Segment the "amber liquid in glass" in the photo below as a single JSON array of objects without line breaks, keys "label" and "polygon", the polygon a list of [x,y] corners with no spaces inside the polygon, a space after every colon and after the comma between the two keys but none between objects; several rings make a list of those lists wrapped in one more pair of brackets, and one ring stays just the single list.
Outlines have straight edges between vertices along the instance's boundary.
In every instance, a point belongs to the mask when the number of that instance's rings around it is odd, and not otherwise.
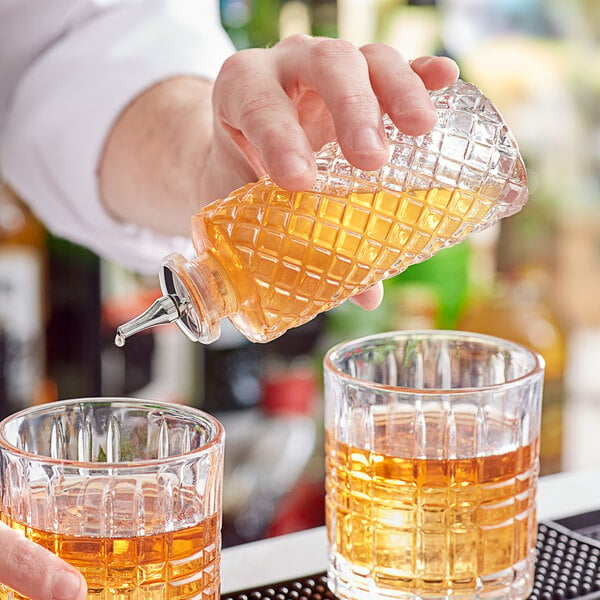
[{"label": "amber liquid in glass", "polygon": [[[216,515],[196,525],[176,531],[138,537],[116,538],[89,537],[60,534],[36,529],[10,519],[7,515],[0,513],[1,520],[30,539],[56,554],[80,570],[88,583],[88,598],[98,600],[109,600],[117,597],[123,600],[143,598],[150,600],[188,599],[201,597],[206,600],[219,599],[220,579],[220,518]],[[0,584],[0,599],[26,600],[24,596],[13,592]]]},{"label": "amber liquid in glass", "polygon": [[[232,313],[227,316],[252,341],[267,341],[339,304],[348,297],[363,291],[382,279],[399,273],[412,264],[426,259],[444,247],[462,240],[494,211],[494,204],[472,193],[461,190],[436,189],[395,192],[383,189],[373,193],[356,192],[342,198],[313,191],[294,193],[283,190],[266,178],[239,190],[233,196],[209,205],[194,217],[192,231],[196,250],[201,261],[203,255],[221,264],[227,281],[228,295],[239,300],[230,302]],[[223,288],[213,292],[222,296]]]},{"label": "amber liquid in glass", "polygon": [[[532,562],[536,538],[536,517],[534,499],[536,473],[537,443],[500,454],[462,459],[421,459],[399,458],[383,453],[367,451],[340,443],[329,436],[326,442],[327,466],[327,489],[326,514],[330,545],[342,572],[364,573],[391,597],[400,598],[412,594],[423,597],[441,597],[452,595],[473,594],[489,583],[495,586],[511,586],[514,566],[527,559]],[[364,582],[364,592],[368,593],[370,583]]]}]

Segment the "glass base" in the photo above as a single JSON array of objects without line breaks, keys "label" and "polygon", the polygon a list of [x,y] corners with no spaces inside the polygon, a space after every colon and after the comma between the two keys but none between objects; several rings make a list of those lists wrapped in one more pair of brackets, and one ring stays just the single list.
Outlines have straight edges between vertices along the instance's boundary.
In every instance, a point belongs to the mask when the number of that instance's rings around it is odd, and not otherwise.
[{"label": "glass base", "polygon": [[500,572],[476,578],[475,582],[461,582],[454,586],[442,590],[440,585],[434,592],[435,582],[428,582],[429,591],[424,589],[423,581],[398,578],[394,581],[377,582],[370,569],[355,566],[337,553],[330,553],[327,575],[327,584],[332,593],[341,600],[523,600],[529,597],[533,589],[535,562],[535,548],[526,559]]}]

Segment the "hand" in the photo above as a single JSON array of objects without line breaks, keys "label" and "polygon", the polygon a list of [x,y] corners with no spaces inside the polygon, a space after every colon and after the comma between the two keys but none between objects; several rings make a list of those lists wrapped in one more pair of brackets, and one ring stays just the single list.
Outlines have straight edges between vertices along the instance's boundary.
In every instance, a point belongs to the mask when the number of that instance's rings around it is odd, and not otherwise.
[{"label": "hand", "polygon": [[[402,132],[417,135],[429,131],[437,118],[427,91],[451,85],[458,77],[458,66],[448,58],[421,57],[409,63],[393,47],[373,43],[358,49],[348,41],[295,35],[268,49],[250,49],[235,53],[224,64],[213,88],[209,82],[183,76],[165,81],[140,96],[119,119],[108,140],[100,170],[100,186],[109,211],[122,220],[139,223],[169,233],[188,233],[190,217],[201,207],[268,172],[279,186],[293,191],[306,189],[314,183],[316,170],[313,153],[325,143],[337,138],[348,161],[359,169],[372,170],[382,167],[388,155],[381,114],[387,113]],[[365,308],[375,308],[383,298],[381,283],[354,299]]]},{"label": "hand", "polygon": [[214,195],[221,197],[236,187],[267,173],[283,188],[299,192],[313,184],[317,173],[312,153],[336,137],[350,164],[365,170],[377,170],[387,159],[387,143],[381,117],[386,112],[402,132],[414,135],[425,133],[435,125],[436,114],[427,92],[452,84],[458,76],[458,66],[448,58],[423,57],[409,63],[392,47],[382,44],[371,44],[358,49],[348,41],[295,35],[268,49],[253,49],[237,52],[225,62],[215,83],[213,92],[214,136],[201,187],[207,196]]},{"label": "hand", "polygon": [[[291,36],[270,49],[255,49],[239,52],[226,61],[215,84],[213,94],[214,120],[214,140],[203,175],[199,198],[221,197],[233,189],[266,173],[281,187],[293,191],[307,189],[314,183],[317,171],[312,153],[336,137],[345,156],[352,165],[365,170],[375,170],[383,166],[388,156],[388,145],[382,122],[382,113],[387,113],[401,131],[414,135],[426,133],[436,123],[436,114],[427,92],[452,84],[459,75],[455,62],[445,58],[423,57],[409,64],[394,48],[381,44],[371,44],[358,49],[348,41],[304,36]],[[363,308],[372,309],[379,305],[384,294],[381,283],[352,299]]]},{"label": "hand", "polygon": [[0,522],[0,547],[2,551],[0,558],[0,582],[33,600],[85,600],[87,591],[87,586],[83,576],[72,567],[52,553],[24,537]]}]

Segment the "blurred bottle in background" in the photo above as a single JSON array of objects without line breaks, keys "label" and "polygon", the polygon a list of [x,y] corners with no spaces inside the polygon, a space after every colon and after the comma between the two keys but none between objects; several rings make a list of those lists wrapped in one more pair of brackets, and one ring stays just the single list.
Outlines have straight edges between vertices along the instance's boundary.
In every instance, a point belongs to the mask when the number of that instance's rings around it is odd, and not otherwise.
[{"label": "blurred bottle in background", "polygon": [[2,343],[0,355],[0,378],[3,387],[0,417],[39,401],[44,394],[46,365],[45,355],[45,333],[46,317],[49,299],[46,295],[46,279],[47,257],[44,228],[32,213],[7,186],[0,183],[0,324]]},{"label": "blurred bottle in background", "polygon": [[310,9],[311,19],[311,34],[315,36],[336,37],[338,34],[338,8],[336,0],[310,0],[308,3]]},{"label": "blurred bottle in background", "polygon": [[446,55],[447,52],[443,46],[441,35],[441,16],[435,0],[337,0],[338,35],[353,42],[358,46],[374,42],[381,42],[393,46],[404,56],[409,59],[425,55]]},{"label": "blurred bottle in background", "polygon": [[6,337],[3,323],[0,321],[0,419],[5,417],[9,412],[7,389],[7,383],[6,379],[7,375],[7,350]]},{"label": "blurred bottle in background", "polygon": [[237,49],[272,46],[281,39],[294,34],[308,34],[319,36],[336,37],[338,29],[338,3],[334,0],[221,0],[221,17],[222,23]]},{"label": "blurred bottle in background", "polygon": [[[257,410],[245,412],[242,416],[232,420],[230,415],[219,415],[229,438],[228,455],[225,462],[223,505],[223,545],[227,546],[264,538],[273,525],[281,502],[299,485],[315,449],[316,439],[316,426],[314,418],[318,386],[316,373],[311,363],[301,360],[291,363],[270,360],[264,367],[260,403]],[[279,517],[278,527],[289,528]],[[318,524],[323,524],[317,515]]]},{"label": "blurred bottle in background", "polygon": [[[138,276],[112,264],[102,263],[102,290],[100,327],[101,331],[101,350],[102,394],[106,396],[123,396],[132,395],[169,401],[176,398],[164,386],[159,372],[155,370],[155,355],[158,351],[156,340],[160,335],[160,331],[151,331],[143,332],[131,347],[117,348],[114,343],[114,332],[122,318],[132,318],[145,302],[151,302],[161,295],[155,283],[147,286]],[[153,390],[145,389],[152,384]]]},{"label": "blurred bottle in background", "polygon": [[256,407],[259,402],[261,390],[262,363],[264,347],[250,342],[228,322],[222,321],[222,337],[214,343],[209,345],[195,344],[200,347],[191,349],[194,354],[196,363],[199,368],[195,376],[196,382],[193,403],[209,412],[218,413],[242,411]]},{"label": "blurred bottle in background", "polygon": [[100,393],[99,325],[99,259],[95,254],[74,244],[49,234],[43,225],[10,188],[4,185],[0,189],[0,320],[4,342],[0,370],[4,383],[4,400],[0,412],[6,414],[25,407],[62,398],[92,396]]},{"label": "blurred bottle in background", "polygon": [[[49,233],[46,238],[46,246],[48,254],[48,319],[46,332],[47,344],[47,378],[55,387],[55,399],[97,396],[102,393],[101,360],[101,280],[100,275],[101,261],[96,254],[85,248]],[[54,399],[47,394],[46,400]]]},{"label": "blurred bottle in background", "polygon": [[251,47],[262,47],[271,46],[280,39],[279,24],[279,19],[284,0],[221,0],[220,4],[222,24],[238,50]]},{"label": "blurred bottle in background", "polygon": [[[542,412],[542,431],[540,443],[540,469],[542,475],[558,472],[562,469],[565,401],[565,372],[567,364],[567,334],[560,313],[556,307],[552,295],[552,282],[550,266],[546,261],[551,261],[551,254],[546,250],[547,232],[536,236],[530,225],[537,229],[538,225],[535,210],[529,216],[510,223],[502,223],[498,244],[498,259],[496,267],[491,261],[480,260],[476,264],[480,268],[471,274],[475,281],[472,287],[472,294],[464,312],[458,322],[458,329],[497,336],[525,345],[542,355],[546,363]],[[529,236],[523,236],[522,227],[529,230]]]}]

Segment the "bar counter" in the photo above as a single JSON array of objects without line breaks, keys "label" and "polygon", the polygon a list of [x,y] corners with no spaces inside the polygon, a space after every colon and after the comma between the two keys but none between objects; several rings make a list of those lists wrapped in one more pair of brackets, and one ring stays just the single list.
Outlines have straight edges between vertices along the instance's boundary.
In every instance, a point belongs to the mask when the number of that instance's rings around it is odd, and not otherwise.
[{"label": "bar counter", "polygon": [[[326,569],[327,548],[325,527],[317,528],[224,549],[222,557],[222,594],[322,572]],[[560,473],[540,478],[538,485],[538,520],[542,521],[562,518],[593,510],[600,509],[600,470],[595,469]]]}]

